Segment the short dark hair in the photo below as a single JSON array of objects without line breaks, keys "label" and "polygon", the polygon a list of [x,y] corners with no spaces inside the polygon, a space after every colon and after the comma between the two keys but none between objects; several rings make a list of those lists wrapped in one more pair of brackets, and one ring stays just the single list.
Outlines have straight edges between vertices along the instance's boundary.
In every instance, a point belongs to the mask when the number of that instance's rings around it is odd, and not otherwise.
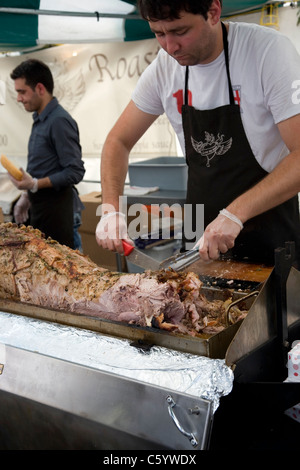
[{"label": "short dark hair", "polygon": [[24,78],[27,85],[31,87],[33,91],[38,83],[42,83],[45,87],[47,91],[52,95],[54,87],[54,82],[52,74],[49,67],[43,62],[39,60],[35,59],[29,59],[24,61],[15,68],[9,76],[14,80],[20,78]]},{"label": "short dark hair", "polygon": [[[180,12],[183,10],[189,13],[202,15],[206,20],[208,11],[212,4],[213,0],[138,0],[137,3],[140,13],[143,19],[152,21],[165,20],[167,19],[172,20],[180,18]],[[221,5],[222,7],[222,0],[220,0]]]}]

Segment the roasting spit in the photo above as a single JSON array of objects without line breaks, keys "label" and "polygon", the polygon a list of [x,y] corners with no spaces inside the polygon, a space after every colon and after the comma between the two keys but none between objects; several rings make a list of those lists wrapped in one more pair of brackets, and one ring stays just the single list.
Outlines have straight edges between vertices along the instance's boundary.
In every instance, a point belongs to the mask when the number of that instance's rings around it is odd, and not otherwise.
[{"label": "roasting spit", "polygon": [[[123,372],[121,356],[118,366],[121,372],[100,370],[91,365],[81,364],[71,358],[65,359],[60,357],[53,351],[47,351],[47,341],[41,354],[34,346],[25,348],[17,344],[8,344],[2,336],[0,343],[0,445],[4,449],[118,449],[177,449],[193,451],[208,448],[211,431],[214,427],[214,405],[210,397],[198,396],[157,383],[153,383],[126,376]],[[253,353],[259,351],[280,337],[279,348],[284,350],[285,332],[284,323],[278,322],[278,304],[286,310],[287,330],[299,331],[300,273],[289,265],[285,290],[280,291],[276,269],[271,269],[267,278],[262,283],[254,283],[252,292],[234,291],[234,300],[244,299],[249,309],[247,317],[239,324],[230,326],[220,333],[207,338],[196,338],[155,329],[134,326],[82,315],[48,309],[5,300],[0,300],[0,310],[5,315],[14,315],[24,322],[39,321],[42,325],[60,328],[74,328],[78,335],[78,341],[88,335],[125,342],[144,358],[158,347],[176,354],[219,364],[232,374],[234,381],[247,381],[259,378],[259,374],[265,374],[265,368],[260,367],[256,372],[253,362],[249,368],[247,362]],[[212,285],[204,287],[206,297],[213,299],[227,295],[224,290]]]}]

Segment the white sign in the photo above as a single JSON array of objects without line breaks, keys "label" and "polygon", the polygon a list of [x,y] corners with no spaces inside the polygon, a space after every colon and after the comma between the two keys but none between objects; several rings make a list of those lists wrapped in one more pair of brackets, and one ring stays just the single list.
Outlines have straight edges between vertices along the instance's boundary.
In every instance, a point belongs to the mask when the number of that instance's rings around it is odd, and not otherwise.
[{"label": "white sign", "polygon": [[[119,116],[129,101],[133,90],[141,74],[156,56],[159,49],[156,39],[128,42],[70,45],[64,45],[50,48],[17,57],[5,57],[0,59],[0,77],[6,86],[6,105],[0,107],[0,153],[4,153],[9,157],[27,157],[27,146],[32,124],[32,115],[23,109],[23,105],[16,100],[17,96],[14,87],[14,83],[10,76],[11,71],[20,63],[28,58],[37,58],[47,63],[53,73],[55,84],[54,94],[65,109],[69,111],[79,125],[81,145],[84,157],[100,157],[105,138]],[[176,155],[176,138],[168,120],[165,115],[160,117],[135,146],[132,155],[140,156],[153,154],[166,155]]]}]

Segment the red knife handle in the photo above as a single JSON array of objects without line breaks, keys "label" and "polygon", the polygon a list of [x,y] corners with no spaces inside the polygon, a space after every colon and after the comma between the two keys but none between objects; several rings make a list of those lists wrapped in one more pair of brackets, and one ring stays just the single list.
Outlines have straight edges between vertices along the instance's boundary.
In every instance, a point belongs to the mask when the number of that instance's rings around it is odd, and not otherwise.
[{"label": "red knife handle", "polygon": [[124,240],[122,240],[123,247],[124,251],[124,255],[127,256],[132,252],[134,248],[135,247],[131,245],[131,244]]}]

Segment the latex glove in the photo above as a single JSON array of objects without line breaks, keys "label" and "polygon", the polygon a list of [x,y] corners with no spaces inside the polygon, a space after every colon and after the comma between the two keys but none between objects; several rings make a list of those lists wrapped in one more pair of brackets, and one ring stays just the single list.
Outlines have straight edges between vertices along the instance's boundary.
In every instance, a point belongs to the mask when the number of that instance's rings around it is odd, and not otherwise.
[{"label": "latex glove", "polygon": [[125,240],[134,246],[133,241],[129,237],[127,231],[127,226],[126,221],[125,214],[118,212],[111,212],[101,217],[100,221],[97,225],[96,230],[96,239],[97,243],[105,249],[108,249],[112,251],[116,251],[122,255],[123,252],[122,240]]},{"label": "latex glove", "polygon": [[21,224],[26,222],[28,220],[29,214],[28,212],[30,207],[30,203],[29,198],[27,192],[24,191],[21,195],[19,199],[16,204],[15,204],[13,213],[15,221],[17,224]]},{"label": "latex glove", "polygon": [[239,235],[243,227],[242,223],[234,216],[227,211],[224,211],[228,214],[227,216],[220,213],[207,227],[204,233],[194,247],[199,247],[199,254],[202,259],[207,261],[210,260],[215,260],[219,258],[221,252],[223,254],[225,253],[234,246],[236,237]]},{"label": "latex glove", "polygon": [[20,168],[21,171],[23,175],[22,180],[19,181],[9,174],[9,176],[11,180],[16,187],[21,190],[29,190],[33,192],[37,192],[37,179],[32,177],[30,174],[23,170],[23,168]]}]

